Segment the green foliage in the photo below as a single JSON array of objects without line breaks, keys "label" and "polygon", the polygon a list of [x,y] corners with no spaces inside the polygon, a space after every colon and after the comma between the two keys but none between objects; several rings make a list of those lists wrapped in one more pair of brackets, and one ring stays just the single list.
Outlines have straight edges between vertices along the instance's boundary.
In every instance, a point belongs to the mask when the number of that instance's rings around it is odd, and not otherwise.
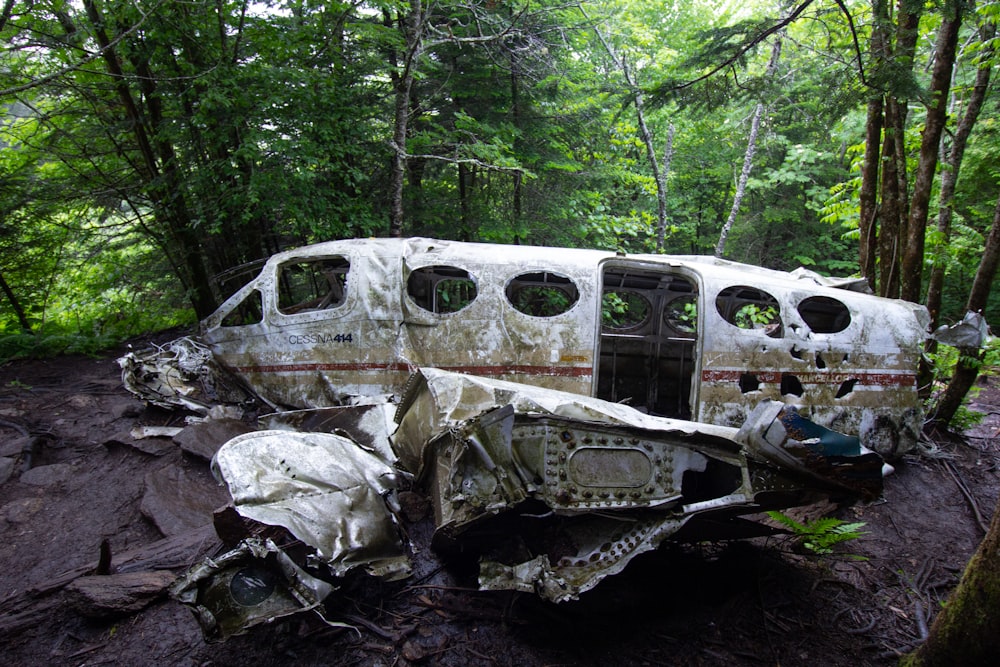
[{"label": "green foliage", "polygon": [[[938,343],[935,350],[925,355],[931,363],[933,373],[935,389],[928,403],[932,405],[951,377],[960,360],[965,364],[977,368],[981,377],[1000,375],[1000,338],[989,336],[981,357],[965,354],[958,348]],[[982,422],[985,416],[982,412],[971,410],[968,406],[968,402],[975,399],[982,390],[982,386],[972,386],[967,394],[965,404],[959,407],[949,424],[951,428],[959,432],[969,429]]]},{"label": "green foliage", "polygon": [[[831,517],[823,517],[804,524],[796,521],[779,511],[767,511],[766,515],[791,530],[805,549],[818,556],[825,556],[833,554],[835,545],[861,538],[865,534],[861,529],[867,524],[863,522],[854,522],[850,523]],[[852,555],[847,556],[855,560],[864,560],[862,556]]]},{"label": "green foliage", "polygon": [[[104,17],[98,26],[79,3],[16,4],[0,35],[0,266],[35,335],[10,347],[71,347],[61,336],[108,340],[190,319],[185,297],[204,312],[239,286],[215,283],[214,276],[287,247],[336,238],[380,236],[387,232],[396,104],[404,100],[408,116],[404,235],[653,252],[659,220],[657,185],[636,112],[640,101],[660,166],[668,132],[676,130],[666,186],[666,253],[711,253],[731,204],[754,106],[766,106],[749,188],[727,246],[730,258],[782,269],[806,265],[822,273],[843,275],[857,272],[857,219],[867,88],[860,85],[851,34],[840,9],[814,2],[786,30],[779,70],[765,81],[770,41],[743,48],[773,25],[780,9],[775,4],[599,0],[580,6],[540,0],[512,9],[510,3],[430,3],[414,61],[406,61],[407,36],[401,28],[409,2],[184,4],[143,1],[93,3]],[[992,96],[971,139],[956,193],[951,237],[929,233],[927,250],[947,266],[943,318],[958,318],[990,223],[1000,174],[995,157],[1000,143],[1000,107]],[[955,69],[954,107],[960,112],[979,58],[991,54],[973,34],[970,20],[963,59]],[[924,115],[915,93],[904,136],[911,168]],[[16,307],[0,294],[0,336],[21,336]],[[921,24],[917,58],[928,58],[939,17],[930,10]],[[852,4],[863,49],[872,28],[868,8]],[[398,94],[403,67],[412,67],[414,86],[405,100]],[[99,27],[108,32],[114,59],[99,57]],[[737,52],[741,55],[721,75],[693,83]],[[874,83],[891,78],[891,63],[870,74]],[[605,306],[612,321],[626,321],[613,302]],[[986,314],[1000,313],[1000,291],[996,291]],[[996,15],[996,3],[979,4],[980,16]],[[748,325],[762,325],[765,313],[747,313]]]}]

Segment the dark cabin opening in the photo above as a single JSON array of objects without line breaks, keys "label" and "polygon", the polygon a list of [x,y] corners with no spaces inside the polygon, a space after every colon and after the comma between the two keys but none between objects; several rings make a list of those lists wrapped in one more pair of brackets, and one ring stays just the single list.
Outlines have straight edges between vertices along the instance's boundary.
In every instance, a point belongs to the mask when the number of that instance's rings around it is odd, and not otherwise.
[{"label": "dark cabin opening", "polygon": [[602,322],[596,397],[614,402],[622,402],[649,414],[690,420],[692,414],[690,402],[699,322],[696,287],[691,280],[677,274],[609,265],[603,275]]}]

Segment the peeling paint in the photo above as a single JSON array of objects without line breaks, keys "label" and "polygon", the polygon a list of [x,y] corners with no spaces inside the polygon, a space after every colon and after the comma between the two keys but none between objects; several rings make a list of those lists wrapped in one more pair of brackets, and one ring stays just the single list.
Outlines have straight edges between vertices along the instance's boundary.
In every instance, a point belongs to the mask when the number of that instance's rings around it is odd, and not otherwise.
[{"label": "peeling paint", "polygon": [[[203,323],[201,340],[213,351],[215,361],[273,405],[294,409],[346,404],[356,395],[398,395],[408,375],[419,367],[436,367],[625,402],[649,413],[726,425],[739,425],[761,398],[790,402],[809,411],[811,419],[858,435],[868,412],[894,423],[920,406],[916,383],[917,362],[929,319],[923,307],[862,293],[859,280],[825,278],[804,270],[787,273],[698,256],[618,255],[601,251],[462,243],[427,239],[339,240],[284,252],[272,257],[257,276]],[[317,277],[315,301],[285,307],[286,283],[298,280],[301,267],[334,265],[340,282],[327,284]],[[564,312],[528,314],[511,302],[510,286],[525,280],[539,303],[570,284],[574,300]],[[333,306],[309,310],[332,285],[337,288]],[[907,434],[887,456],[900,456],[916,444]],[[407,280],[421,271],[420,294]],[[551,288],[542,282],[550,275],[561,281]]]}]

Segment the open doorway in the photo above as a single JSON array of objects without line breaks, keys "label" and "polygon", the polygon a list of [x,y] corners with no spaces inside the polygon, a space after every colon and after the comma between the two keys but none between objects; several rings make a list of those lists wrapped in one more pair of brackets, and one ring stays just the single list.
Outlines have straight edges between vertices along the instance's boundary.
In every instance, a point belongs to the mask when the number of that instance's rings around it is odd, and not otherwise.
[{"label": "open doorway", "polygon": [[617,263],[604,267],[597,389],[597,397],[614,402],[623,402],[649,414],[686,419],[691,419],[692,378],[696,368],[696,348],[700,321],[696,286],[693,280],[678,273],[624,266]]}]

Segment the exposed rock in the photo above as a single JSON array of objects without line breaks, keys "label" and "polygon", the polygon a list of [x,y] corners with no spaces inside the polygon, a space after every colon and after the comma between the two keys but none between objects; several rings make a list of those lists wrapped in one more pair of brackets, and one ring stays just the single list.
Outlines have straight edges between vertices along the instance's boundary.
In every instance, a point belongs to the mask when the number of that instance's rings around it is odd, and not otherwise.
[{"label": "exposed rock", "polygon": [[65,589],[68,603],[82,615],[93,618],[104,618],[138,612],[165,594],[167,587],[177,578],[173,573],[163,570],[80,577],[71,583]]},{"label": "exposed rock", "polygon": [[147,474],[145,478],[146,490],[141,503],[141,512],[150,519],[165,536],[177,535],[212,523],[214,509],[227,503],[230,499],[226,490],[215,482],[207,471],[197,471],[174,465],[170,465]]},{"label": "exposed rock", "polygon": [[195,423],[183,429],[178,435],[174,436],[174,440],[185,452],[206,460],[211,460],[214,455],[223,444],[234,437],[254,430],[242,421],[230,418],[223,418],[219,419],[211,419]]},{"label": "exposed rock", "polygon": [[27,470],[20,477],[21,482],[29,485],[46,487],[62,483],[70,479],[75,471],[72,465],[64,463],[57,463],[55,464],[41,466]]},{"label": "exposed rock", "polygon": [[0,519],[9,523],[16,524],[22,524],[31,520],[44,505],[44,499],[40,498],[21,498],[10,502],[0,508]]},{"label": "exposed rock", "polygon": [[17,456],[22,453],[25,449],[29,449],[32,445],[34,438],[30,436],[20,436],[0,441],[0,456],[8,457]]},{"label": "exposed rock", "polygon": [[125,430],[117,433],[105,442],[105,446],[116,445],[121,445],[129,447],[152,456],[162,456],[176,449],[176,445],[171,439],[162,437],[147,437],[138,439],[133,436],[131,431]]},{"label": "exposed rock", "polygon": [[9,480],[13,474],[16,459],[8,457],[0,457],[0,484],[2,484]]}]

